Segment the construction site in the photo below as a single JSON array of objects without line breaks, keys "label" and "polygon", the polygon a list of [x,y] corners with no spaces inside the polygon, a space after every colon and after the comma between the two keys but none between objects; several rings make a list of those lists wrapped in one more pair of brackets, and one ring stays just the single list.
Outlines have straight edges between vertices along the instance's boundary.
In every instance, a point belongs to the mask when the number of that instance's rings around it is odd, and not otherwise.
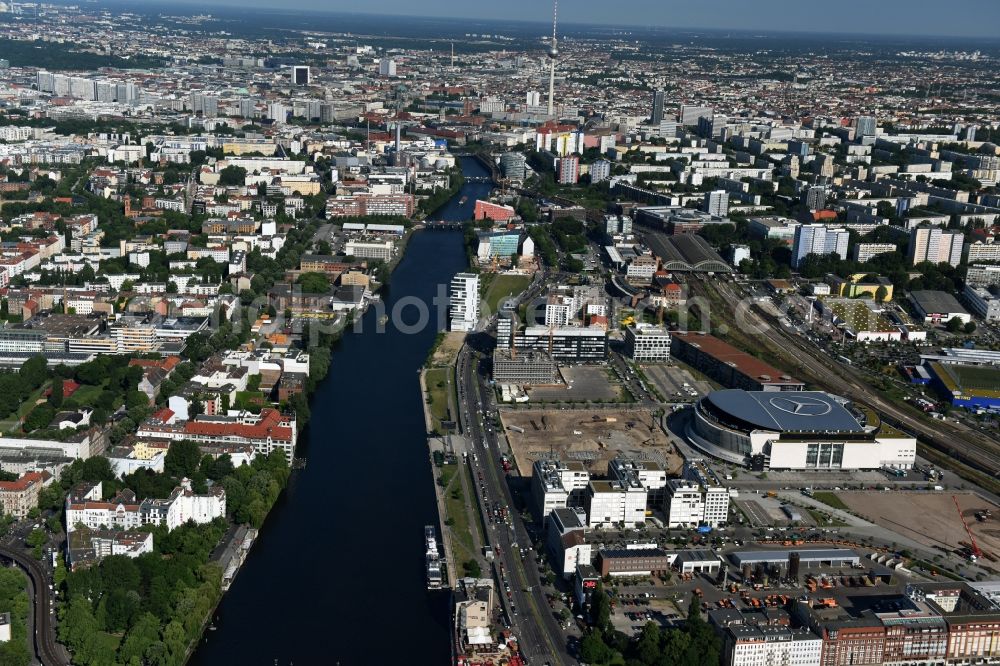
[{"label": "construction site", "polygon": [[995,569],[1000,568],[1000,507],[971,493],[953,495],[945,492],[897,492],[888,493],[864,492],[839,493],[837,497],[854,513],[880,526],[937,550],[952,554],[977,555],[983,565]]},{"label": "construction site", "polygon": [[554,457],[564,461],[582,461],[592,473],[604,474],[611,459],[620,455],[637,460],[658,462],[670,475],[679,475],[683,466],[683,459],[659,426],[655,417],[647,410],[596,410],[539,409],[531,410],[501,411],[501,419],[518,469],[523,476],[530,476],[534,461],[545,458]]}]

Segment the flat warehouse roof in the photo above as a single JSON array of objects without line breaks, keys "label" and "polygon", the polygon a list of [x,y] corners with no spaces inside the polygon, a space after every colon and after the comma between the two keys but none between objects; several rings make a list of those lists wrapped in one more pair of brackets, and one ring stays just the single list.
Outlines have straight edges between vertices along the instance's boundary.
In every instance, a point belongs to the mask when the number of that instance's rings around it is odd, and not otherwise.
[{"label": "flat warehouse roof", "polygon": [[952,294],[942,291],[919,290],[911,292],[911,296],[915,303],[927,314],[948,313],[968,314],[966,310]]},{"label": "flat warehouse roof", "polygon": [[773,563],[787,562],[790,554],[794,552],[799,554],[801,563],[816,563],[828,561],[833,562],[860,562],[860,557],[854,550],[848,549],[790,549],[786,550],[772,550],[740,551],[730,554],[733,560],[739,567],[744,564]]},{"label": "flat warehouse roof", "polygon": [[746,353],[711,335],[694,332],[671,332],[672,338],[686,342],[698,348],[704,353],[734,368],[743,374],[756,380],[763,384],[790,384],[801,385],[802,383],[784,372]]}]

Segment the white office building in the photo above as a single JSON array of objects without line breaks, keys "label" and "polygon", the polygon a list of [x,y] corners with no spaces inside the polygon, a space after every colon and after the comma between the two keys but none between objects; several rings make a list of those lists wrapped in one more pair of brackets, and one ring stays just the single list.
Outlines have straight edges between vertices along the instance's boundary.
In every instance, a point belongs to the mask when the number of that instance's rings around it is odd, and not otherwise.
[{"label": "white office building", "polygon": [[730,500],[730,495],[727,488],[716,486],[704,487],[704,524],[714,527],[725,524],[728,520],[728,516]]},{"label": "white office building", "polygon": [[385,241],[381,242],[371,241],[352,241],[347,241],[344,251],[346,255],[361,259],[370,259],[383,261],[387,262],[391,260],[394,250],[394,245],[392,241]]},{"label": "white office building", "polygon": [[480,302],[479,289],[479,276],[471,273],[460,273],[453,278],[450,287],[450,331],[473,331],[478,323]]},{"label": "white office building", "polygon": [[968,267],[966,278],[966,284],[978,287],[982,287],[1000,285],[1000,265],[974,265]]},{"label": "white office building", "polygon": [[674,479],[667,482],[664,512],[667,517],[667,526],[671,528],[696,527],[702,525],[715,527],[725,524],[728,520],[728,516],[730,497],[727,489],[720,486],[706,486],[684,479]]},{"label": "white office building", "polygon": [[1000,301],[995,292],[996,288],[992,290],[982,287],[975,287],[971,285],[966,285],[963,294],[966,303],[975,314],[986,321],[992,322],[1000,320]]},{"label": "white office building", "polygon": [[625,333],[626,355],[636,361],[645,362],[665,362],[670,360],[670,353],[671,337],[667,328],[654,326],[647,324],[638,324],[627,327]]},{"label": "white office building", "polygon": [[667,501],[664,509],[667,519],[667,528],[697,527],[704,518],[704,497],[700,486],[681,479],[673,479],[668,482],[667,489]]},{"label": "white office building", "polygon": [[604,481],[590,481],[584,496],[588,519],[588,526],[592,528],[614,528],[622,524],[629,526],[639,526],[645,523],[647,499],[647,491],[640,482],[630,483],[614,479]]},{"label": "white office building", "polygon": [[578,461],[562,462],[551,459],[535,460],[532,471],[532,494],[535,516],[544,522],[554,509],[582,504],[582,495],[590,480],[590,476],[584,465]]}]

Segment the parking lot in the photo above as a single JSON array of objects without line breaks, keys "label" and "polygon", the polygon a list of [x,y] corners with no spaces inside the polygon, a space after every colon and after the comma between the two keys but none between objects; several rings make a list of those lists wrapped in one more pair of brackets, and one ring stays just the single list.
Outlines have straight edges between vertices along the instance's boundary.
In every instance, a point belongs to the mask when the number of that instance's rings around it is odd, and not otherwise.
[{"label": "parking lot", "polygon": [[806,509],[789,505],[790,510],[799,514],[800,519],[793,521],[788,514],[781,508],[785,503],[776,498],[769,497],[765,494],[741,495],[741,499],[734,501],[743,512],[752,527],[760,527],[794,525],[812,526],[816,524]]},{"label": "parking lot", "polygon": [[571,401],[576,402],[613,402],[621,399],[623,392],[622,387],[609,368],[602,366],[590,366],[560,367],[560,373],[564,382],[563,387],[548,387],[528,388],[528,394],[533,402]]}]

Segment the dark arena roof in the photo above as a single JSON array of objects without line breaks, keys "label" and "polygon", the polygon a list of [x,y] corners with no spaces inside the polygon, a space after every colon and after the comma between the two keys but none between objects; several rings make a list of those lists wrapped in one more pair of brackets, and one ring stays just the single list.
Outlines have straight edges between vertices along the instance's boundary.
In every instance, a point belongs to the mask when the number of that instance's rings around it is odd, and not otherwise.
[{"label": "dark arena roof", "polygon": [[715,391],[704,398],[703,407],[708,408],[726,420],[740,422],[749,429],[760,429],[779,432],[800,433],[822,432],[827,433],[863,433],[864,429],[857,419],[843,404],[827,393],[811,391],[760,391],[752,392],[735,389]]}]

